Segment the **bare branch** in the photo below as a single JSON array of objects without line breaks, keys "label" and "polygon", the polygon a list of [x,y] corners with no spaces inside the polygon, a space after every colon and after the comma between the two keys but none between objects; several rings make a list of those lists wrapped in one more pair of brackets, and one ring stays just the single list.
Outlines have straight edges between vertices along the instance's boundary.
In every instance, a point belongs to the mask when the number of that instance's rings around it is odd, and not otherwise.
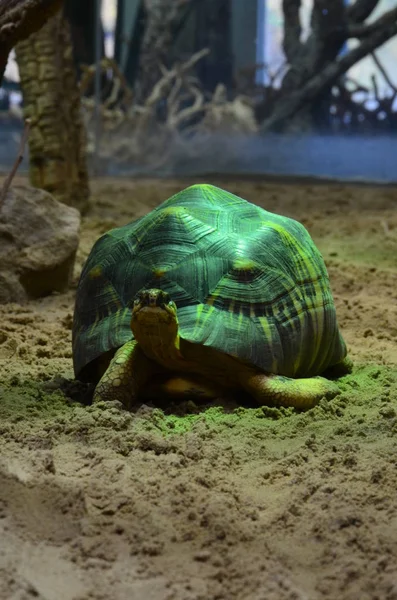
[{"label": "bare branch", "polygon": [[198,113],[203,112],[204,104],[204,96],[202,92],[197,88],[193,86],[188,86],[194,98],[194,101],[192,105],[186,108],[179,110],[179,112],[175,111],[176,110],[172,111],[169,119],[167,119],[167,126],[172,129],[175,129],[181,125],[185,121],[191,118]]},{"label": "bare branch", "polygon": [[376,76],[374,73],[372,76],[371,74],[371,80],[373,87],[375,99],[376,99],[378,103],[380,101],[380,97],[378,85],[377,81]]},{"label": "bare branch", "polygon": [[25,146],[29,135],[30,127],[30,120],[26,118],[23,133],[21,137],[20,144],[17,157],[11,170],[9,174],[4,181],[3,186],[0,192],[0,211],[5,199],[6,195],[9,188],[11,184],[17,170],[23,159]]},{"label": "bare branch", "polygon": [[166,62],[167,56],[172,44],[173,39],[176,32],[182,24],[192,8],[193,0],[145,0],[144,4],[147,20],[142,42],[137,79],[136,80],[135,92],[139,103],[143,102],[155,85],[160,75],[160,64]]},{"label": "bare branch", "polygon": [[[296,47],[291,44],[289,63],[289,69],[282,82],[282,89],[284,93],[289,92],[300,87],[325,65],[336,59],[348,35],[348,25],[346,8],[343,0],[314,0],[311,16],[311,32],[307,40]],[[295,10],[300,3],[295,0],[287,0],[295,3]],[[292,27],[292,23],[288,27]]]},{"label": "bare branch", "polygon": [[393,8],[385,13],[375,21],[369,24],[365,25],[349,25],[349,37],[360,38],[358,39],[366,38],[377,30],[380,29],[397,20],[397,8]]},{"label": "bare branch", "polygon": [[[163,75],[141,105],[130,91],[131,106],[126,106],[124,99],[128,94],[118,96],[114,105],[109,109],[107,100],[103,100],[100,107],[103,124],[102,156],[108,156],[121,161],[133,158],[139,165],[148,162],[155,171],[168,161],[171,143],[187,145],[186,132],[190,134],[197,130],[197,122],[189,123],[195,116],[205,114],[208,105],[204,93],[200,90],[198,79],[187,72],[203,57],[210,52],[204,49],[191,56],[187,61],[174,65],[169,71],[165,66],[157,65]],[[89,135],[88,152],[93,151],[90,134],[94,102],[91,98],[84,97],[82,101],[85,109],[84,114]],[[94,72],[94,66],[85,66],[83,70],[82,88],[86,90]],[[115,89],[123,92],[124,82],[120,85],[116,82],[123,75],[114,68],[113,77],[113,89],[111,93],[112,103],[115,98]],[[158,119],[157,111],[158,101],[164,101],[165,119]],[[101,68],[107,70],[111,65],[108,58],[101,61]],[[183,125],[183,134],[180,130]]]},{"label": "bare branch", "polygon": [[311,33],[306,43],[308,56],[311,67],[309,70],[309,75],[328,62],[334,60],[337,56],[346,40],[348,35],[348,25],[346,9],[344,0],[314,0],[314,3],[311,18]]},{"label": "bare branch", "polygon": [[209,53],[209,48],[204,48],[190,57],[191,58],[178,67],[175,67],[169,71],[167,71],[159,81],[155,85],[144,103],[144,107],[154,106],[161,98],[164,91],[170,84],[176,75],[179,75],[189,70],[200,60]]},{"label": "bare branch", "polygon": [[356,0],[354,4],[350,5],[347,10],[348,17],[351,22],[356,24],[364,22],[372,13],[379,3],[380,0]]},{"label": "bare branch", "polygon": [[301,34],[301,26],[299,13],[301,4],[301,0],[283,0],[284,28],[283,50],[289,63],[293,63],[302,48],[302,45],[300,40]]},{"label": "bare branch", "polygon": [[[397,19],[392,20],[390,17],[385,23],[383,15],[378,21],[382,19],[385,24],[383,27],[377,29],[357,47],[324,67],[324,69],[310,79],[299,89],[291,93],[280,101],[272,115],[268,119],[263,122],[261,129],[263,132],[271,130],[283,124],[286,119],[290,118],[294,115],[306,104],[310,104],[317,96],[320,92],[333,84],[341,75],[345,73],[356,63],[397,34]],[[397,17],[397,9],[388,12],[389,18],[392,13]]]},{"label": "bare branch", "polygon": [[354,92],[362,92],[369,93],[369,88],[360,83],[356,80],[350,76],[349,76],[345,78],[345,82],[348,83],[352,83],[355,87]]},{"label": "bare branch", "polygon": [[391,80],[388,74],[379,59],[375,52],[372,52],[371,55],[377,67],[381,73],[389,87],[397,94],[397,87]]}]

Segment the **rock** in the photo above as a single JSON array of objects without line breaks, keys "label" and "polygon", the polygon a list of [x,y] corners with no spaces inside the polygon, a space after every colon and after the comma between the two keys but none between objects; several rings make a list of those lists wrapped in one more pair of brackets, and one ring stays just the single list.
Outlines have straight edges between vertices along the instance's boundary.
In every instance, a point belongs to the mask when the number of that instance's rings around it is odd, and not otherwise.
[{"label": "rock", "polygon": [[62,292],[68,288],[72,275],[75,257],[79,241],[80,214],[78,210],[57,201],[48,192],[28,186],[13,186],[8,192],[0,209],[0,303],[13,302],[21,302],[30,297],[40,297],[55,291]]},{"label": "rock", "polygon": [[[0,276],[0,304],[4,304],[10,302],[15,302],[21,304],[27,299],[27,295],[17,276],[11,271],[5,271],[5,265],[3,264],[0,268],[1,269]],[[2,254],[2,234],[0,229],[0,261]]]}]

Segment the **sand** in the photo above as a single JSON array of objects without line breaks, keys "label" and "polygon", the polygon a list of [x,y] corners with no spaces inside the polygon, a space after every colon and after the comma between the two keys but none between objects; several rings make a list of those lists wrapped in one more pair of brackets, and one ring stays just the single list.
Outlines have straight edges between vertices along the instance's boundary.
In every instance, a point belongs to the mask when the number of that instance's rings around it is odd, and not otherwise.
[{"label": "sand", "polygon": [[113,405],[89,406],[86,388],[73,381],[71,343],[73,304],[79,272],[94,241],[105,231],[144,214],[191,181],[93,181],[92,209],[83,221],[73,287],[67,294],[58,294],[23,305],[0,306],[0,598],[10,600],[296,600],[397,600],[397,189],[390,188],[211,179],[214,183],[272,210],[300,219],[307,227],[326,259],[342,330],[355,365],[353,373],[339,379],[340,395],[303,414],[290,409],[260,408],[217,403],[207,406],[142,406],[132,415]]}]

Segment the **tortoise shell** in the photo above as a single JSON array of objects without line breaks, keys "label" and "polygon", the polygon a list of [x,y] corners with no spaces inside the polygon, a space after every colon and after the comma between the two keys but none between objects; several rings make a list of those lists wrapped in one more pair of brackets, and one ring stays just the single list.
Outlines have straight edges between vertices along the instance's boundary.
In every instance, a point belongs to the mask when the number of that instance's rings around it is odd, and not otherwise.
[{"label": "tortoise shell", "polygon": [[95,363],[100,356],[121,346],[133,337],[130,327],[131,309],[135,295],[143,288],[159,288],[169,293],[177,305],[180,336],[191,342],[212,347],[251,363],[267,372],[293,377],[312,376],[341,361],[346,356],[346,347],[338,328],[334,303],[323,258],[303,225],[293,219],[271,213],[213,185],[200,184],[189,187],[173,196],[147,215],[122,227],[110,230],[95,243],[83,269],[78,287],[73,324],[73,352],[75,375],[82,380],[92,380]]}]

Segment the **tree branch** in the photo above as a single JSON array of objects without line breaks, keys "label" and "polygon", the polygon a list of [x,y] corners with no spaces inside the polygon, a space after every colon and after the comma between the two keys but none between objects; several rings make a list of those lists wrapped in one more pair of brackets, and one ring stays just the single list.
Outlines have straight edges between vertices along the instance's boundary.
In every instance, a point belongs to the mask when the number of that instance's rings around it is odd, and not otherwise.
[{"label": "tree branch", "polygon": [[356,0],[356,2],[348,7],[347,11],[348,17],[352,24],[356,24],[363,23],[372,13],[379,3],[380,0]]},{"label": "tree branch", "polygon": [[380,61],[378,57],[375,52],[372,52],[371,55],[377,67],[381,73],[386,82],[393,91],[397,94],[397,86],[393,83],[388,74],[386,70]]},{"label": "tree branch", "polygon": [[[389,18],[383,28],[378,28],[358,46],[345,55],[339,57],[336,61],[326,65],[322,71],[314,76],[305,84],[299,89],[282,98],[271,116],[263,122],[261,129],[263,133],[274,129],[282,125],[288,119],[294,116],[305,104],[309,104],[317,97],[320,92],[333,84],[341,75],[345,73],[356,63],[397,34],[397,8],[388,12]],[[391,13],[395,16],[394,20],[391,19]],[[378,20],[384,19],[385,15]]]},{"label": "tree branch", "polygon": [[0,0],[0,82],[1,82],[7,62],[9,52],[17,42],[27,37],[41,28],[48,18],[55,14],[60,8],[62,4],[62,0]]},{"label": "tree branch", "polygon": [[308,39],[307,44],[309,54],[313,56],[312,61],[312,74],[323,65],[330,61],[335,60],[347,38],[348,26],[346,9],[344,0],[314,0],[313,10],[311,16],[311,34]]},{"label": "tree branch", "polygon": [[283,48],[285,56],[290,64],[294,62],[302,49],[302,45],[300,41],[301,31],[300,15],[299,14],[301,4],[301,0],[283,0],[284,28]]},{"label": "tree branch", "polygon": [[386,12],[380,17],[375,21],[369,24],[349,25],[349,37],[352,37],[361,39],[367,37],[377,30],[380,29],[397,20],[397,7]]},{"label": "tree branch", "polygon": [[[328,63],[335,60],[347,38],[348,26],[347,15],[344,0],[314,0],[313,8],[311,14],[311,33],[304,44],[298,40],[294,42],[294,35],[298,36],[299,14],[300,0],[284,0],[284,6],[289,5],[289,21],[285,22],[285,29],[284,50],[289,52],[288,58],[289,70],[283,79],[282,86],[283,94],[300,87]],[[293,18],[298,20],[298,26],[294,22]],[[288,45],[285,43],[289,40]]]}]

